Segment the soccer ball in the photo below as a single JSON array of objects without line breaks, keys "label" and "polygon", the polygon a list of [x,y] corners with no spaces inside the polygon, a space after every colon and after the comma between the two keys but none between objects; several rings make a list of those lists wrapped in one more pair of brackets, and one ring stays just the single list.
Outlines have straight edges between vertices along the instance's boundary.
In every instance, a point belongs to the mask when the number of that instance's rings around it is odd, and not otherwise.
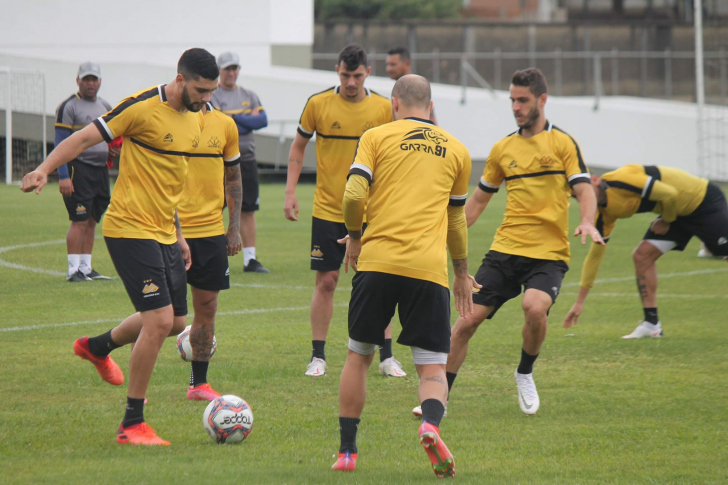
[{"label": "soccer ball", "polygon": [[[188,326],[177,336],[176,345],[178,352],[183,360],[187,362],[191,362],[193,354],[191,346],[189,340],[191,326],[192,325]],[[216,350],[216,339],[213,335],[213,340],[210,358],[215,354]]]},{"label": "soccer ball", "polygon": [[252,430],[253,422],[253,414],[251,409],[247,402],[238,396],[230,395],[223,395],[209,403],[204,412],[203,417],[203,425],[207,433],[215,442],[228,444],[237,443],[245,439],[249,435]]}]

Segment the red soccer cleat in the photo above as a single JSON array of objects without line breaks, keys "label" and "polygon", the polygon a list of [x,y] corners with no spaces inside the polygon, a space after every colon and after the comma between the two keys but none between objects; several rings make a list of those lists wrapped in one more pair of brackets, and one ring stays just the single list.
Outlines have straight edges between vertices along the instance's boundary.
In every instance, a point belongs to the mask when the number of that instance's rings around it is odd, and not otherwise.
[{"label": "red soccer cleat", "polygon": [[123,372],[110,356],[102,357],[95,356],[90,350],[88,344],[88,337],[82,337],[74,342],[74,354],[85,360],[89,360],[95,367],[102,379],[110,384],[118,386],[123,384],[124,380]]},{"label": "red soccer cleat", "polygon": [[453,457],[439,435],[439,429],[435,426],[427,422],[423,422],[419,429],[419,440],[426,452],[431,462],[433,470],[438,478],[455,477],[455,465]]},{"label": "red soccer cleat", "polygon": [[122,423],[117,433],[117,442],[121,444],[141,445],[152,446],[170,446],[171,443],[158,437],[155,432],[146,422],[136,424],[124,428]]},{"label": "red soccer cleat", "polygon": [[332,470],[339,471],[348,472],[352,472],[355,470],[358,453],[340,452],[338,455],[338,459],[332,467]]},{"label": "red soccer cleat", "polygon": [[187,399],[192,400],[199,400],[212,401],[222,396],[216,391],[207,383],[194,387],[189,387],[187,393]]}]

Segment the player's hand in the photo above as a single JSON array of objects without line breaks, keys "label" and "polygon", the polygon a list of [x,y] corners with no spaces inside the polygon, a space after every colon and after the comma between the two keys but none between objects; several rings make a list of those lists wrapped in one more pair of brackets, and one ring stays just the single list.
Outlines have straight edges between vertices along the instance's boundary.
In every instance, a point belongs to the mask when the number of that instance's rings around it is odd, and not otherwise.
[{"label": "player's hand", "polygon": [[46,173],[36,170],[29,173],[24,176],[21,182],[20,189],[24,192],[30,192],[35,189],[36,194],[39,194],[44,186],[47,184],[48,177]]},{"label": "player's hand", "polygon": [[182,237],[178,237],[178,242],[180,250],[183,260],[185,264],[185,271],[189,270],[191,266],[192,262],[191,258],[191,254],[189,246],[185,239]]},{"label": "player's hand", "polygon": [[455,299],[455,306],[461,317],[467,319],[469,314],[472,314],[474,310],[473,306],[472,293],[474,288],[480,289],[482,286],[475,279],[472,275],[467,274],[462,276],[456,275],[453,282],[453,292]]},{"label": "player's hand", "polygon": [[348,235],[343,238],[336,241],[340,244],[346,244],[346,251],[344,259],[344,265],[345,273],[348,273],[348,267],[350,266],[355,271],[357,271],[358,259],[360,255],[361,251],[362,244],[361,240],[352,240]]},{"label": "player's hand", "polygon": [[563,328],[570,328],[578,323],[578,320],[583,310],[583,304],[575,303],[572,307],[567,314],[563,323]]},{"label": "player's hand", "polygon": [[74,191],[74,187],[72,182],[70,178],[68,179],[59,180],[59,190],[62,195],[66,197],[70,197]]},{"label": "player's hand", "polygon": [[665,235],[669,231],[670,227],[670,223],[665,222],[662,218],[658,218],[651,222],[650,230],[654,233],[660,235]]},{"label": "player's hand", "polygon": [[242,242],[239,229],[238,227],[230,226],[225,236],[226,238],[226,242],[227,252],[228,256],[234,256],[239,253],[242,249]]},{"label": "player's hand", "polygon": [[298,201],[296,195],[287,193],[285,197],[284,208],[284,214],[286,218],[291,221],[297,221],[299,209],[298,208]]},{"label": "player's hand", "polygon": [[118,158],[120,155],[121,151],[121,147],[116,147],[109,145],[108,148],[108,156],[112,158]]},{"label": "player's hand", "polygon": [[575,230],[574,237],[581,235],[581,243],[586,244],[587,235],[591,237],[594,242],[598,244],[605,245],[605,243],[601,235],[594,225],[590,223],[586,223],[582,222]]}]

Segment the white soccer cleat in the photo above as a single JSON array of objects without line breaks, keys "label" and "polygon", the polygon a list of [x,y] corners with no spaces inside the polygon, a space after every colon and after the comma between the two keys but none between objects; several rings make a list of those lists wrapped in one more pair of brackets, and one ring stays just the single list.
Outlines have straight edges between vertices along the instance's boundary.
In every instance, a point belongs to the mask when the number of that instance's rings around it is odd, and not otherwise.
[{"label": "white soccer cleat", "polygon": [[[422,410],[420,405],[419,405],[412,409],[412,411],[413,415],[419,418],[422,418]],[[447,406],[445,406],[443,417],[447,417]]]},{"label": "white soccer cleat", "polygon": [[327,366],[326,361],[320,358],[314,357],[308,366],[305,375],[307,376],[318,377],[326,375]]},{"label": "white soccer cleat", "polygon": [[389,357],[380,363],[379,368],[379,372],[383,375],[389,377],[405,377],[407,374],[402,370],[401,363],[393,357]]},{"label": "white soccer cleat", "polygon": [[661,323],[653,324],[646,322],[641,322],[632,333],[629,334],[622,337],[622,339],[652,338],[659,338],[663,336],[663,332],[662,330]]},{"label": "white soccer cleat", "polygon": [[534,415],[538,410],[540,405],[540,401],[534,380],[532,374],[521,374],[516,370],[515,375],[514,373],[518,392],[518,398],[520,407],[523,413],[527,415]]}]

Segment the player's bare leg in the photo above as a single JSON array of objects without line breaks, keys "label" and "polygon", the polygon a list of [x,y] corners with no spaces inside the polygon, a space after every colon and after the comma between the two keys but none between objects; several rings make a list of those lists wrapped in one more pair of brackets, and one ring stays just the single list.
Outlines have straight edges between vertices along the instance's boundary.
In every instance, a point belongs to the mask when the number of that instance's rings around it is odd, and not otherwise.
[{"label": "player's bare leg", "polygon": [[129,397],[140,399],[145,397],[151,374],[159,352],[164,341],[169,335],[174,323],[173,307],[169,305],[162,308],[139,313],[142,320],[142,329],[136,341],[130,358],[129,367],[128,393]]},{"label": "player's bare leg", "polygon": [[310,315],[312,335],[313,355],[305,374],[308,376],[317,377],[325,375],[327,366],[325,360],[325,354],[324,349],[330,323],[333,313],[334,301],[334,294],[339,278],[339,270],[335,271],[316,271],[315,287],[312,299]]},{"label": "player's bare leg", "polygon": [[540,401],[532,374],[534,362],[537,358],[546,335],[547,327],[547,313],[553,302],[549,294],[540,290],[531,288],[525,291],[522,304],[525,318],[525,323],[522,330],[523,342],[520,363],[514,374],[518,392],[519,404],[524,414],[531,415],[535,414],[540,406]]},{"label": "player's bare leg", "polygon": [[663,335],[661,323],[659,321],[657,309],[657,273],[656,262],[663,254],[662,250],[646,240],[643,240],[633,252],[633,260],[635,265],[636,279],[639,294],[642,302],[645,319],[633,332],[623,337],[625,339],[659,337]]},{"label": "player's bare leg", "polygon": [[451,336],[451,347],[446,369],[448,373],[457,374],[467,355],[469,341],[476,332],[479,326],[493,310],[493,306],[486,306],[474,304],[473,306],[474,312],[465,319],[459,316],[452,329]]},{"label": "player's bare leg", "polygon": [[81,254],[92,254],[94,244],[95,234],[95,230],[97,223],[93,218],[89,218],[86,222],[86,226],[81,243]]},{"label": "player's bare leg", "polygon": [[209,291],[192,287],[194,315],[189,338],[192,351],[192,371],[190,379],[190,386],[187,392],[187,399],[212,401],[221,395],[207,383],[207,373],[213,342],[215,327],[215,317],[217,309],[218,291]]},{"label": "player's bare leg", "polygon": [[[132,344],[132,349],[134,344],[138,339],[143,327],[143,320],[140,312],[131,315],[124,320],[116,327],[111,330],[111,338],[116,345],[121,346]],[[186,326],[187,320],[187,316],[174,316],[173,323],[168,335],[169,337],[177,335],[183,331]]]},{"label": "player's bare leg", "polygon": [[255,212],[240,212],[240,233],[243,243],[243,247],[255,247],[257,234],[257,226],[255,216]]}]

